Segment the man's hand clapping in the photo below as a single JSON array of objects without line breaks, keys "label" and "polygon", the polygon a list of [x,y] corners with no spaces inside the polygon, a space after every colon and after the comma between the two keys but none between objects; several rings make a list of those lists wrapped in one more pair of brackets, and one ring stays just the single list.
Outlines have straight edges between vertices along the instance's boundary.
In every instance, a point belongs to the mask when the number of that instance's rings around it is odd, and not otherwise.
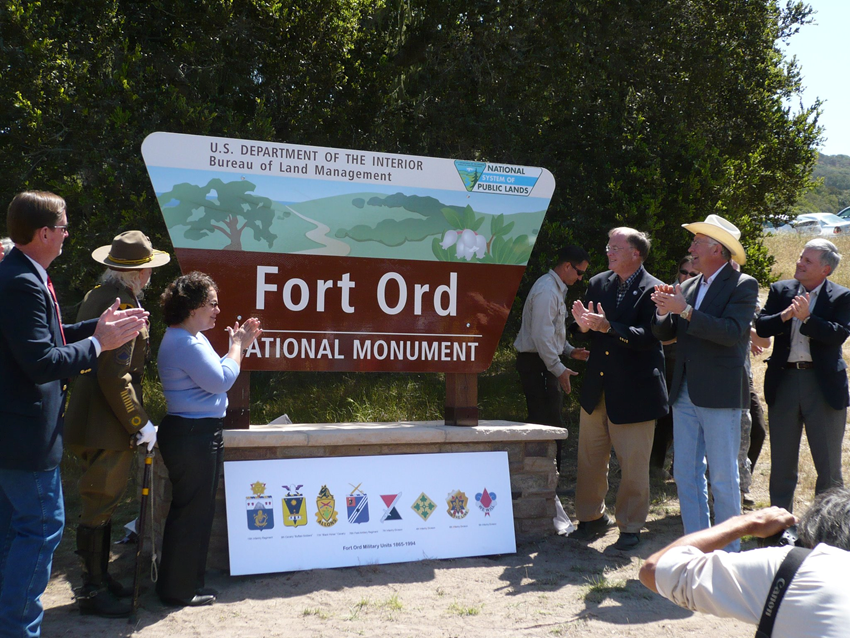
[{"label": "man's hand clapping", "polygon": [[679,314],[686,308],[687,304],[679,284],[674,286],[667,284],[655,285],[655,291],[651,294],[651,298],[655,303],[659,314],[663,315],[671,312],[675,314]]},{"label": "man's hand clapping", "polygon": [[146,324],[149,313],[142,308],[130,308],[119,311],[120,301],[117,297],[115,302],[101,314],[93,336],[98,340],[103,351],[115,349],[135,338]]}]

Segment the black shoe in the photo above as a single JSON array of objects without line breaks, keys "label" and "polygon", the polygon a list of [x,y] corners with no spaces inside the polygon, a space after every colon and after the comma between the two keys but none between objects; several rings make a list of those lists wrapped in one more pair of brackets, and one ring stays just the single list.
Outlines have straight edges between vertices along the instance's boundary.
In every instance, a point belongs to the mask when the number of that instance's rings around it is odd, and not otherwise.
[{"label": "black shoe", "polygon": [[613,545],[616,549],[623,550],[627,550],[635,548],[640,542],[640,533],[633,533],[621,532],[619,538]]},{"label": "black shoe", "polygon": [[591,521],[585,521],[579,522],[577,529],[568,536],[571,538],[582,541],[589,541],[604,536],[608,530],[615,526],[615,522],[606,513],[598,519]]},{"label": "black shoe", "polygon": [[105,576],[107,587],[112,594],[118,598],[127,598],[133,596],[133,591],[132,587],[125,586],[119,581],[107,573]]},{"label": "black shoe", "polygon": [[215,595],[205,594],[196,594],[190,599],[166,598],[161,599],[165,605],[176,607],[186,607],[184,606],[196,607],[208,605],[212,604],[216,599]]},{"label": "black shoe", "polygon": [[82,615],[93,615],[105,618],[121,618],[128,617],[132,611],[132,607],[130,603],[119,599],[106,588],[99,589],[95,589],[89,586],[84,586],[77,594],[76,600]]},{"label": "black shoe", "polygon": [[210,595],[217,598],[219,593],[216,589],[210,588],[204,587],[206,588],[200,588],[195,591],[195,594],[203,596],[206,595]]}]

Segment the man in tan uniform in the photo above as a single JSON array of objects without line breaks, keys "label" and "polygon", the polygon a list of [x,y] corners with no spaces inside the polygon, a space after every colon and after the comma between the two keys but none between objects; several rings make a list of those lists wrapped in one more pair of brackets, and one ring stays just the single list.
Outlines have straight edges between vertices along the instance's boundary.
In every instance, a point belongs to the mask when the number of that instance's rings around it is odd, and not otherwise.
[{"label": "man in tan uniform", "polygon": [[[96,372],[83,373],[75,384],[65,418],[65,439],[67,447],[82,460],[84,471],[78,482],[82,503],[80,520],[77,529],[77,554],[81,557],[83,585],[76,593],[81,613],[107,617],[125,617],[131,612],[130,602],[118,600],[133,593],[108,574],[111,538],[111,517],[126,488],[134,454],[133,443],[152,449],[156,439],[155,429],[143,407],[141,383],[149,353],[149,332],[146,327],[136,338],[118,349],[101,353]],[[101,283],[87,294],[78,312],[78,321],[97,316],[118,297],[121,309],[140,307],[139,296],[150,279],[153,268],[167,264],[171,258],[167,253],[153,249],[149,239],[139,231],[128,231],[116,236],[111,246],[104,246],[92,252],[93,259],[109,267],[102,277]]]}]

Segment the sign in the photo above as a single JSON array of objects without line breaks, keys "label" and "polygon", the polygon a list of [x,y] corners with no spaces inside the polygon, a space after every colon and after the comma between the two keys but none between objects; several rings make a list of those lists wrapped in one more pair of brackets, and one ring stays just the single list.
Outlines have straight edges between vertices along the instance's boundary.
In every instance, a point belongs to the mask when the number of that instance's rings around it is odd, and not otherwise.
[{"label": "sign", "polygon": [[[219,328],[250,316],[260,317],[265,332],[242,359],[245,370],[397,371],[478,373],[489,367],[554,190],[554,177],[543,168],[156,132],[145,139],[141,150],[182,271],[206,271],[217,283],[222,306]],[[226,347],[226,335],[220,330],[207,335],[220,352]]]},{"label": "sign", "polygon": [[239,575],[463,557],[516,552],[507,452],[483,452],[479,453],[426,454],[224,462],[230,574]]}]

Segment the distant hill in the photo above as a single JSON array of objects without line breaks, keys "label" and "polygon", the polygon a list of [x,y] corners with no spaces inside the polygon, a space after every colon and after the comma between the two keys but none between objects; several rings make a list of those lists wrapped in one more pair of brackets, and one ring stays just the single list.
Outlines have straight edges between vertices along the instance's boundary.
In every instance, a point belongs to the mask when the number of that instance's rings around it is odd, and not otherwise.
[{"label": "distant hill", "polygon": [[792,210],[795,215],[810,212],[830,212],[835,213],[844,208],[850,206],[850,156],[844,155],[836,155],[832,156],[821,154],[812,176],[821,182],[812,190],[804,194]]}]

